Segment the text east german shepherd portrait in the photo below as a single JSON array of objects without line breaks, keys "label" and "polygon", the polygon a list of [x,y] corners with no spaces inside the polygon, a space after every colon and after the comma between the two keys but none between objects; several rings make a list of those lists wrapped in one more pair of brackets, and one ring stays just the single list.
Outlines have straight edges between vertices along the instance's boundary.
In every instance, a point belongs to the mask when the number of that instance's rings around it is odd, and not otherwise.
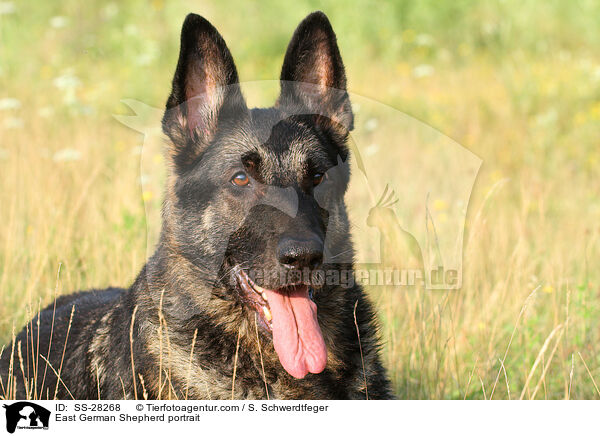
[{"label": "text east german shepherd portrait", "polygon": [[37,316],[4,349],[0,362],[2,382],[15,398],[70,399],[390,399],[391,386],[380,360],[376,317],[369,301],[359,285],[339,279],[352,274],[353,252],[344,198],[349,179],[348,136],[353,127],[353,115],[346,87],[345,71],[332,27],[324,14],[317,11],[304,19],[294,33],[282,63],[280,95],[273,107],[249,109],[242,93],[234,61],[220,33],[201,16],[190,14],[183,23],[179,58],[161,126],[168,139],[168,176],[163,207],[163,225],[156,250],[129,289],[114,288],[86,291],[60,297]]}]

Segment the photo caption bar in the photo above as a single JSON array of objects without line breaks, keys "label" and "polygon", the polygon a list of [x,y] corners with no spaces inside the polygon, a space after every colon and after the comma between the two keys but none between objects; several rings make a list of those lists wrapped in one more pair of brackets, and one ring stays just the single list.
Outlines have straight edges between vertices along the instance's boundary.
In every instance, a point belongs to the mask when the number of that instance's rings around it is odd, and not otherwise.
[{"label": "photo caption bar", "polygon": [[[77,435],[93,435],[116,431],[120,434],[142,431],[150,435],[176,431],[192,431],[200,433],[214,433],[242,431],[246,434],[270,434],[285,428],[285,435],[302,434],[317,428],[321,433],[331,430],[336,434],[349,431],[353,434],[382,432],[394,428],[402,428],[403,433],[430,434],[481,434],[482,430],[491,435],[508,433],[516,429],[522,434],[566,434],[593,427],[596,414],[594,402],[577,401],[565,402],[494,402],[476,401],[468,402],[434,401],[427,402],[415,401],[273,401],[261,400],[235,401],[34,401],[0,402],[5,413],[0,414],[1,434],[26,435],[35,430],[45,430],[44,434]],[[498,420],[498,416],[511,416],[510,422]]]}]

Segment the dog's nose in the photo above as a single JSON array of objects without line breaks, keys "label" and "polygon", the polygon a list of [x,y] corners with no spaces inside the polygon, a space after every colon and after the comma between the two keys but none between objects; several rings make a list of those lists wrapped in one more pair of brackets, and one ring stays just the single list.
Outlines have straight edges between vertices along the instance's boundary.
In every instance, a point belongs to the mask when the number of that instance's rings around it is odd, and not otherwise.
[{"label": "dog's nose", "polygon": [[295,238],[287,236],[283,236],[279,241],[278,246],[278,259],[281,264],[291,268],[301,269],[308,268],[315,269],[319,267],[323,260],[323,240],[315,235],[307,238]]}]

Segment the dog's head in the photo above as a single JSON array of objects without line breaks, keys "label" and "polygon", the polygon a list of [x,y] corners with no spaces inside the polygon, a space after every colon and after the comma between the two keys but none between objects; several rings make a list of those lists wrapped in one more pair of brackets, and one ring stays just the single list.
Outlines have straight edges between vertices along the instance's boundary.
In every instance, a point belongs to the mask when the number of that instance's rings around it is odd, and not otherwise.
[{"label": "dog's head", "polygon": [[247,314],[258,319],[265,332],[272,332],[275,348],[284,367],[296,378],[325,368],[326,350],[316,315],[315,294],[327,292],[323,285],[324,272],[336,268],[351,255],[346,213],[343,198],[349,179],[347,137],[353,126],[353,116],[346,88],[346,78],[335,35],[326,16],[318,11],[308,16],[295,31],[286,53],[281,73],[281,93],[273,108],[249,110],[242,94],[234,61],[222,37],[208,21],[198,15],[189,15],[183,24],[180,55],[162,127],[171,140],[170,159],[172,169],[165,206],[165,232],[169,245],[201,271],[219,297],[231,299],[242,304]]}]

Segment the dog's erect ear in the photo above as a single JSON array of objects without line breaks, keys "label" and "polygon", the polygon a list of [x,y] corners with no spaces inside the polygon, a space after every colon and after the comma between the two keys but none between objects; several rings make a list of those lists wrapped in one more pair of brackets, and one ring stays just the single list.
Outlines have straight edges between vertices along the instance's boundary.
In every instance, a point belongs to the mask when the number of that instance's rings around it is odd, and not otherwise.
[{"label": "dog's erect ear", "polygon": [[166,105],[166,110],[163,120],[163,130],[171,138],[173,145],[171,152],[175,162],[180,165],[185,165],[194,161],[198,156],[213,140],[219,123],[247,115],[247,108],[239,86],[239,80],[232,56],[220,34],[207,20],[197,14],[189,14],[183,23],[179,58],[172,84],[172,90]]},{"label": "dog's erect ear", "polygon": [[327,17],[321,12],[314,12],[307,16],[300,24],[296,30],[287,49],[283,64],[281,75],[281,94],[277,106],[295,113],[316,114],[316,118],[320,125],[332,132],[340,135],[344,138],[353,127],[353,116],[350,102],[346,89],[346,79],[344,67],[336,40],[335,34]]}]

